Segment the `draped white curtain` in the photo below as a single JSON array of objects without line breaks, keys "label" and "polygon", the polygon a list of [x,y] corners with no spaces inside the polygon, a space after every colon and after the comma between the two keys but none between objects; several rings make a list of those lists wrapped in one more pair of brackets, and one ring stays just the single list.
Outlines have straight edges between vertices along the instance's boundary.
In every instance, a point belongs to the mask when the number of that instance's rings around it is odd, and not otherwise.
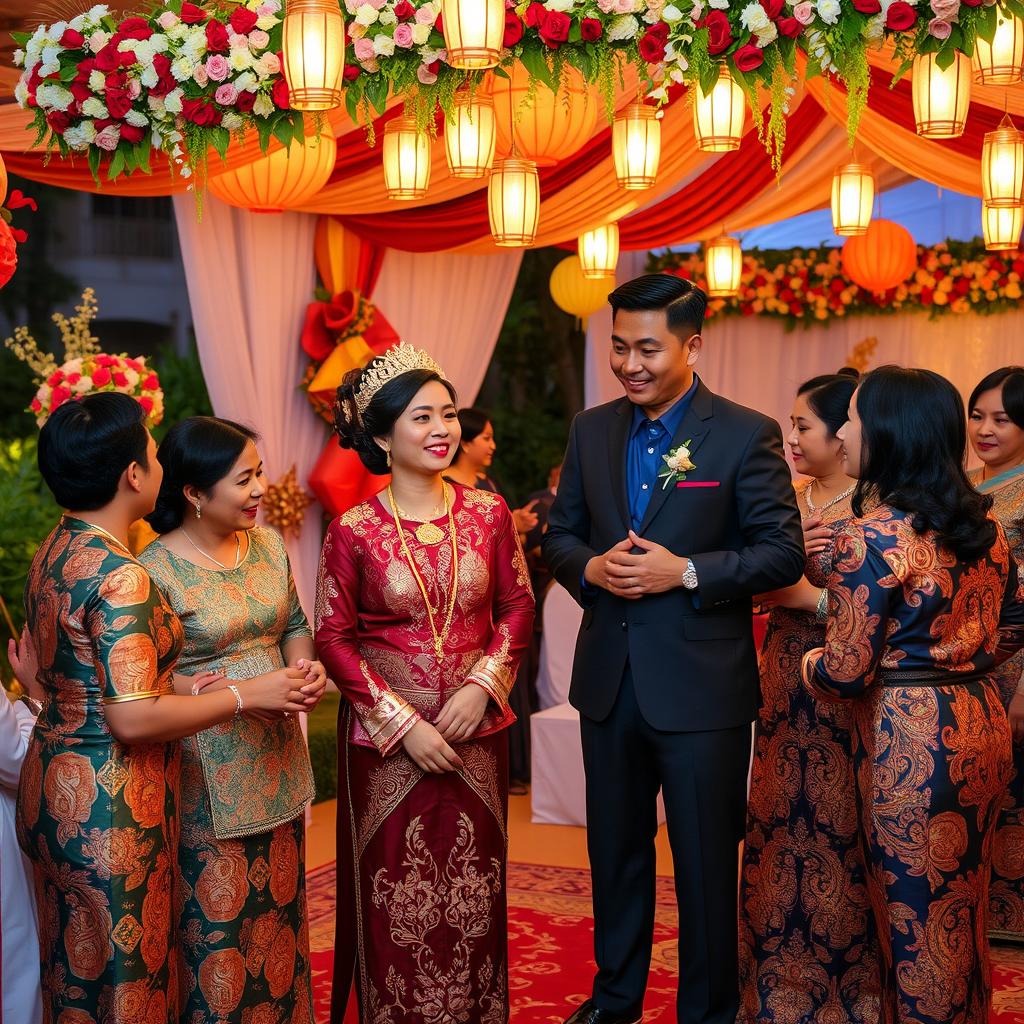
[{"label": "draped white curtain", "polygon": [[[205,196],[201,220],[197,216],[194,198],[189,194],[174,197],[174,206],[200,360],[215,414],[252,426],[261,435],[260,447],[269,481],[275,482],[295,464],[299,482],[304,483],[325,442],[326,430],[298,386],[308,362],[298,343],[305,307],[312,298],[314,285],[313,238],[316,217],[305,213],[255,214],[222,204],[211,195]],[[316,570],[321,538],[319,505],[308,508],[301,534],[287,542],[299,597],[308,614],[312,613]],[[174,395],[168,395],[168,407],[173,417]]]},{"label": "draped white curtain", "polygon": [[446,253],[409,253],[392,249],[387,252],[372,299],[403,340],[428,351],[437,361],[456,388],[462,406],[471,405],[479,392],[506,314],[523,255],[520,249],[489,255]]}]

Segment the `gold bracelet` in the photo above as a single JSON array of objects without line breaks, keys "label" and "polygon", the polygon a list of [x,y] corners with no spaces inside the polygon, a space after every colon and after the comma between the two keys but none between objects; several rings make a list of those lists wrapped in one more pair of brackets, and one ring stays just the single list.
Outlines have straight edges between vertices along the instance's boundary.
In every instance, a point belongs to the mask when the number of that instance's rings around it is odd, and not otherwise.
[{"label": "gold bracelet", "polygon": [[160,696],[165,695],[166,691],[153,689],[153,690],[141,691],[122,695],[108,696],[102,698],[102,704],[106,705],[120,703],[124,703],[144,699],[154,698]]},{"label": "gold bracelet", "polygon": [[232,692],[235,698],[236,704],[235,714],[234,717],[238,717],[243,711],[243,701],[238,687],[234,684],[229,684],[227,688]]}]

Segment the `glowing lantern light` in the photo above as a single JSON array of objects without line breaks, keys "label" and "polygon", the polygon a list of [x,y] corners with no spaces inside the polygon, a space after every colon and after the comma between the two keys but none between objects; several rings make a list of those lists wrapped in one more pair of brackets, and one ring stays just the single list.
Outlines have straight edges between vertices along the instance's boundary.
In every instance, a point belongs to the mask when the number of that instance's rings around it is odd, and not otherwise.
[{"label": "glowing lantern light", "polygon": [[1,154],[0,156],[0,203],[1,205],[6,197],[8,184],[8,178],[6,168]]},{"label": "glowing lantern light", "polygon": [[979,84],[1005,85],[1021,82],[1024,63],[1024,24],[1018,19],[999,8],[996,13],[997,25],[993,41],[989,43],[982,39],[980,35],[976,37],[973,64],[974,81]]},{"label": "glowing lantern light", "polygon": [[345,42],[343,18],[337,0],[289,0],[284,18],[282,42],[283,70],[289,89],[289,105],[296,110],[313,111],[329,110],[341,105]]},{"label": "glowing lantern light", "polygon": [[733,296],[739,293],[742,269],[742,251],[739,241],[735,238],[723,235],[707,244],[705,255],[705,268],[708,284],[708,295],[712,298],[721,298]]},{"label": "glowing lantern light", "polygon": [[704,152],[726,152],[738,150],[742,139],[745,111],[745,100],[741,86],[734,80],[727,68],[722,66],[718,79],[709,93],[705,94],[698,84],[694,105],[694,127],[699,149]]},{"label": "glowing lantern light", "polygon": [[497,162],[488,182],[488,210],[491,233],[496,245],[504,247],[525,247],[532,244],[536,236],[539,217],[540,193],[537,167],[534,161],[512,156]]},{"label": "glowing lantern light", "polygon": [[445,142],[447,159],[450,172],[453,177],[463,179],[481,178],[493,165],[496,135],[494,100],[478,91],[472,95],[467,90],[459,92],[456,96],[452,119],[445,122]]},{"label": "glowing lantern light", "polygon": [[386,188],[388,197],[394,200],[416,200],[424,197],[428,190],[431,166],[430,141],[426,132],[419,129],[415,117],[398,117],[391,120],[385,125],[383,143],[383,162]]},{"label": "glowing lantern light", "polygon": [[971,80],[971,68],[969,59],[959,52],[955,52],[953,63],[946,69],[940,68],[934,53],[920,55],[913,61],[912,94],[917,134],[929,138],[953,138],[963,134],[970,102]]},{"label": "glowing lantern light", "polygon": [[833,226],[836,234],[842,236],[857,236],[865,233],[871,220],[875,187],[873,175],[868,167],[854,162],[837,168],[833,179],[831,201]]},{"label": "glowing lantern light", "polygon": [[583,276],[589,279],[606,279],[614,276],[619,254],[619,229],[617,223],[611,223],[582,233],[578,240],[578,257]]},{"label": "glowing lantern light", "polygon": [[442,26],[449,62],[454,68],[466,70],[480,70],[496,66],[500,60],[505,24],[505,5],[503,0],[442,0]]},{"label": "glowing lantern light", "polygon": [[616,176],[620,187],[629,190],[639,190],[649,188],[655,184],[660,159],[661,139],[661,124],[655,109],[638,100],[616,114],[613,124],[613,154]]},{"label": "glowing lantern light", "polygon": [[905,228],[891,221],[883,219],[873,219],[865,234],[851,238],[844,244],[842,251],[842,264],[846,276],[860,286],[874,293],[883,293],[900,284],[913,274],[917,266],[917,250],[913,238]]},{"label": "glowing lantern light", "polygon": [[336,142],[327,125],[319,139],[313,136],[293,141],[287,149],[283,147],[246,165],[210,177],[208,183],[210,192],[227,204],[261,213],[278,213],[286,209],[301,206],[312,200],[326,183],[336,164]]},{"label": "glowing lantern light", "polygon": [[983,233],[986,249],[992,251],[1013,251],[1019,248],[1021,232],[1024,227],[1024,206],[1019,205],[1012,207],[993,207],[986,203],[983,207],[982,219],[983,223]]},{"label": "glowing lantern light", "polygon": [[1024,200],[1024,134],[1015,128],[1009,116],[1005,115],[998,129],[985,134],[982,155],[982,194],[984,202],[994,208],[1019,206]]},{"label": "glowing lantern light", "polygon": [[567,257],[558,263],[552,272],[549,283],[550,291],[553,299],[560,308],[585,323],[587,318],[606,304],[609,288],[608,280],[600,280],[586,277],[576,254]]}]

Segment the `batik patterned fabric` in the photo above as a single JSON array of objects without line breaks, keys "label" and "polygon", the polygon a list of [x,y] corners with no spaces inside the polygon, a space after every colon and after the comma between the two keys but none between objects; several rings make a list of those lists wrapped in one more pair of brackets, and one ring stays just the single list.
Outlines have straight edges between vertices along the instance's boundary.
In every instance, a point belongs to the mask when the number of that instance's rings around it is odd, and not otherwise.
[{"label": "batik patterned fabric", "polygon": [[[527,567],[507,505],[496,495],[452,484],[452,506],[458,549],[458,597],[440,662],[420,589],[405,559],[392,513],[375,497],[332,522],[325,541],[318,590],[316,629],[318,652],[345,699],[339,723],[338,908],[332,1021],[341,1024],[354,977],[363,1024],[504,1024],[508,1018],[505,868],[508,776],[506,726],[513,720],[507,698],[532,629],[533,604]],[[448,699],[468,682],[482,686],[492,700],[473,740],[455,746],[466,767],[445,775],[425,774],[405,752],[400,740],[421,718],[433,722]],[[453,560],[447,518],[436,520],[446,539],[435,545],[417,540],[414,522],[402,522],[402,531],[440,625],[453,584]]]},{"label": "batik patterned fabric", "polygon": [[103,712],[104,701],[137,693],[170,693],[172,670],[183,642],[180,623],[147,572],[122,547],[79,520],[67,516],[36,552],[26,584],[26,616],[39,659],[41,680],[47,694],[21,772],[18,807],[19,839],[34,868],[42,964],[43,1024],[176,1024],[178,1017],[176,962],[172,949],[172,866],[178,839],[177,790],[179,762],[178,744],[121,744],[112,737]]},{"label": "batik patterned fabric", "polygon": [[[780,607],[772,610],[760,662],[761,704],[756,725],[751,787],[740,891],[740,1024],[800,1024],[810,1020],[835,1024],[877,1024],[879,1012],[879,971],[877,942],[865,880],[865,867],[858,836],[852,745],[852,708],[846,703],[816,701],[801,684],[801,660],[808,651],[823,644],[825,631],[813,614]],[[808,558],[805,573],[811,583],[822,588],[832,568],[832,547]],[[833,509],[824,511],[823,523],[838,532],[849,522]],[[805,484],[797,493],[802,512],[807,515]]]},{"label": "batik patterned fabric", "polygon": [[[307,750],[295,717],[270,723],[243,716],[182,741],[181,802],[182,825],[178,861],[184,896],[177,936],[182,956],[182,1024],[243,1021],[247,1024],[312,1024],[304,864],[304,809],[312,794],[312,779]],[[249,531],[249,552],[237,570],[210,571],[175,555],[157,541],[140,556],[182,620],[186,640],[178,670],[190,675],[214,669],[240,681],[284,667],[282,647],[291,638],[311,635],[295,591],[283,543],[276,531],[260,528]]]},{"label": "batik patterned fabric", "polygon": [[[1024,943],[1024,744],[1014,744],[1014,778],[1009,787],[1001,811],[994,842],[990,906],[991,912],[990,935],[1000,939]],[[1020,576],[1024,577],[1024,474],[1005,485],[989,492],[994,500],[992,512],[1003,526]],[[1004,705],[1008,706],[1024,674],[1024,650],[998,668],[995,677]],[[976,487],[980,482],[980,470],[970,474]]]},{"label": "batik patterned fabric", "polygon": [[829,615],[824,650],[808,655],[804,674],[818,699],[853,698],[855,766],[862,838],[867,851],[869,895],[878,927],[883,960],[882,1021],[888,1024],[974,1024],[988,1019],[991,997],[987,935],[989,880],[996,817],[1011,771],[1010,728],[991,674],[1000,661],[1024,644],[1024,609],[1003,530],[987,556],[972,564],[961,563],[929,534],[917,535],[906,514],[882,505],[864,519],[854,521],[837,537],[833,572],[829,579]]}]

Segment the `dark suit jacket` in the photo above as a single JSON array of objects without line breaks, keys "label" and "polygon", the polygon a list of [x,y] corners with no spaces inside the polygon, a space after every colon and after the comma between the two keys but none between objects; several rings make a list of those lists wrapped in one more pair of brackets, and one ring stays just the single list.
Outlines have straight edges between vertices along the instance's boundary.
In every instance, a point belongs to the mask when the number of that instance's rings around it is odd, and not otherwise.
[{"label": "dark suit jacket", "polygon": [[550,512],[542,549],[555,577],[585,609],[576,649],[569,701],[586,717],[600,721],[611,713],[628,659],[640,708],[649,724],[668,731],[697,731],[735,727],[753,720],[758,704],[758,675],[752,631],[751,596],[797,582],[805,566],[800,519],[776,421],[720,397],[700,383],[671,445],[689,440],[694,469],[686,474],[686,484],[710,483],[715,486],[655,487],[640,535],[692,560],[700,583],[696,592],[682,588],[628,602],[600,589],[585,594],[580,584],[587,561],[626,538],[630,525],[624,468],[634,405],[626,398],[580,413],[572,426],[557,496]]}]

